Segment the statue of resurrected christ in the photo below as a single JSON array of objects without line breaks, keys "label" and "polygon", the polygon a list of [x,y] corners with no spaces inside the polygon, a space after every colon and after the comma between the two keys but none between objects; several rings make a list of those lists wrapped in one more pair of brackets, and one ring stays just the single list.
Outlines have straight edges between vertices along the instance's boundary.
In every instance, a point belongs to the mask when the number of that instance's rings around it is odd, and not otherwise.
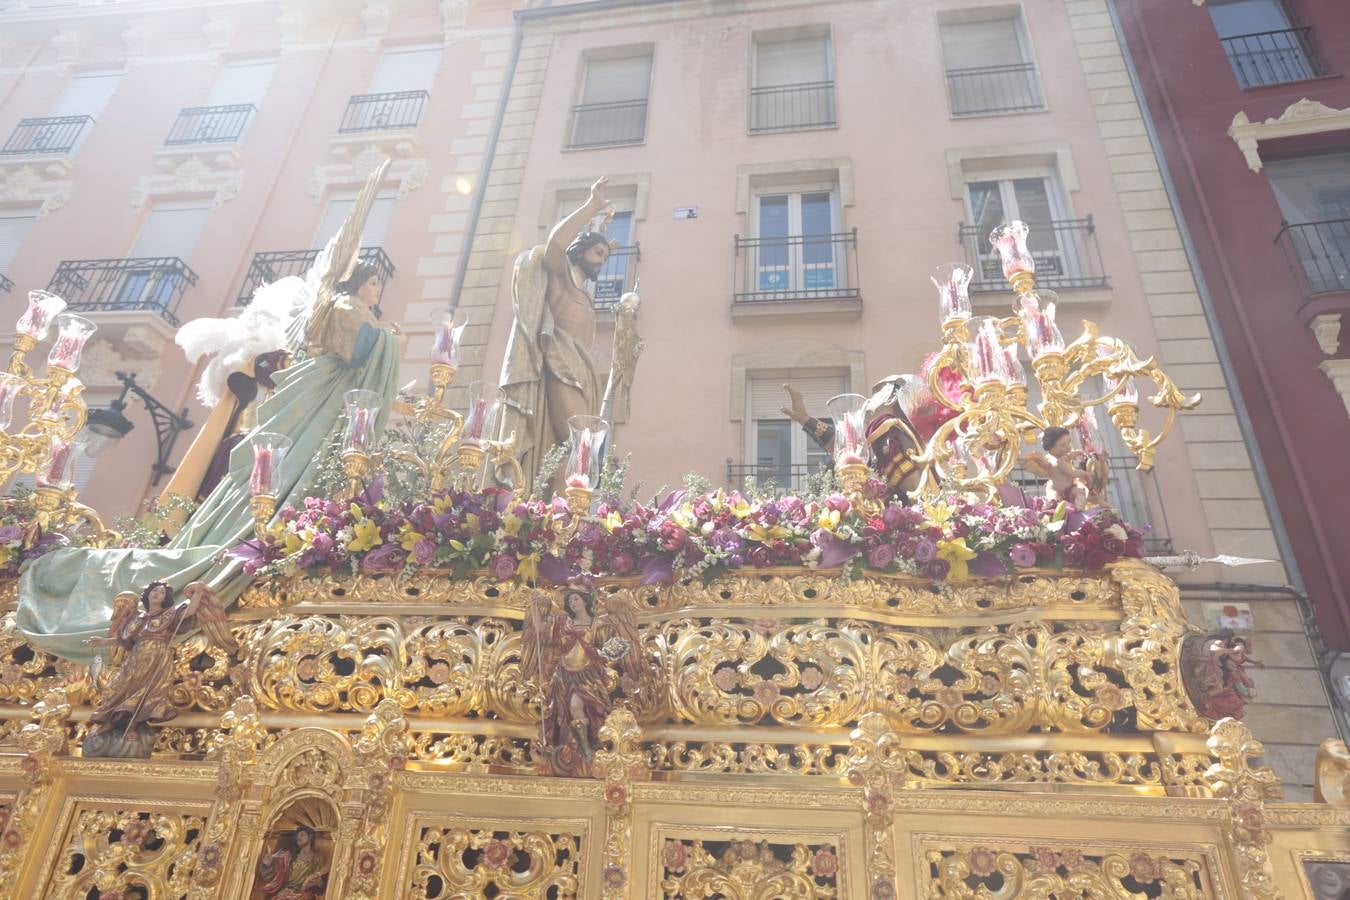
[{"label": "statue of resurrected christ", "polygon": [[499,382],[503,392],[503,411],[499,433],[503,438],[514,432],[525,472],[532,473],[549,446],[568,440],[567,419],[574,415],[599,415],[604,384],[590,349],[597,333],[592,297],[585,291],[585,281],[596,279],[613,249],[602,233],[585,229],[598,215],[613,215],[603,195],[608,180],[602,177],[591,186],[588,201],[554,226],[545,243],[521,253],[515,263],[512,284],[514,318]]}]

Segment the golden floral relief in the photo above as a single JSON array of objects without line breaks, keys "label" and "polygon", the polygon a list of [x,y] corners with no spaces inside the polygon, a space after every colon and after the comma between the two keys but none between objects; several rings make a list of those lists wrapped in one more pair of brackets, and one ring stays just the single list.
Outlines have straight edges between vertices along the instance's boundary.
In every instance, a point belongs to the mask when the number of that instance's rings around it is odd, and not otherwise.
[{"label": "golden floral relief", "polygon": [[205,829],[205,816],[187,813],[138,811],[133,809],[104,809],[78,808],[65,834],[61,837],[55,865],[41,897],[81,899],[92,895],[104,900],[126,900],[139,896],[176,898],[186,896],[197,860],[198,846]]},{"label": "golden floral relief", "polygon": [[720,897],[730,900],[763,900],[788,897],[815,900],[844,897],[839,848],[832,843],[786,843],[750,840],[726,842],[666,837],[661,846],[660,898]]},{"label": "golden floral relief", "polygon": [[926,898],[960,900],[1137,900],[1144,898],[1165,898],[1169,900],[1202,900],[1214,896],[1207,860],[1160,850],[1131,850],[1093,851],[1066,844],[1051,846],[978,845],[962,848],[928,848],[924,855],[927,872]]},{"label": "golden floral relief", "polygon": [[403,895],[410,900],[449,900],[455,898],[492,896],[506,900],[552,897],[579,897],[582,874],[582,835],[562,832],[514,830],[506,824],[495,831],[492,826],[422,826],[417,835],[412,872],[403,879],[407,886]]}]

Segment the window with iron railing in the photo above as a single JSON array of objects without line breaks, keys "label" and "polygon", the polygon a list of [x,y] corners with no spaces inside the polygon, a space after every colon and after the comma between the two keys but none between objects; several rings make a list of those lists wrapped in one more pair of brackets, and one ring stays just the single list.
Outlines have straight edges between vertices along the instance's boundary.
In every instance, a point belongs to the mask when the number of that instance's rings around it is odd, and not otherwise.
[{"label": "window with iron railing", "polygon": [[165,146],[171,146],[213,143],[234,143],[242,137],[252,116],[257,111],[252,104],[233,104],[235,105],[185,108],[181,110],[165,142]]},{"label": "window with iron railing", "polygon": [[836,126],[835,92],[828,34],[823,33],[812,37],[784,39],[756,38],[754,45],[753,83],[750,94],[750,132],[757,133],[826,128]]},{"label": "window with iron railing", "polygon": [[173,327],[178,325],[177,311],[186,290],[197,282],[197,274],[178,257],[160,257],[61,261],[47,288],[65,299],[71,311],[81,312],[144,311],[157,314]]},{"label": "window with iron railing", "polygon": [[1030,54],[1021,21],[1015,17],[1003,17],[977,21],[941,24],[941,38],[950,110],[953,116],[982,116],[1044,109],[1035,66]]},{"label": "window with iron railing", "polygon": [[1350,217],[1318,222],[1284,223],[1274,239],[1281,247],[1291,271],[1300,286],[1300,292],[1304,301],[1318,294],[1350,291]]},{"label": "window with iron railing", "polygon": [[1324,74],[1320,62],[1314,53],[1311,41],[1311,28],[1297,26],[1282,0],[1211,0],[1207,7],[1226,55],[1241,86],[1247,88],[1304,80]]},{"label": "window with iron railing", "polygon": [[86,130],[94,125],[94,120],[86,115],[22,119],[0,151],[0,155],[53,154],[70,153],[77,147]]},{"label": "window with iron railing", "polygon": [[1350,153],[1340,152],[1269,160],[1264,169],[1282,214],[1283,223],[1275,238],[1280,245],[1304,299],[1323,293],[1350,291]]},{"label": "window with iron railing", "polygon": [[[1092,216],[1083,219],[1028,222],[1032,235],[1040,235],[1035,245],[1030,248],[1036,263],[1036,278],[1038,287],[1053,290],[1106,287],[1110,282],[1104,271]],[[1003,274],[999,254],[988,244],[989,229],[962,223],[958,229],[958,240],[964,249],[965,262],[976,271],[970,285],[971,292],[1008,291],[1008,283]]]},{"label": "window with iron railing", "polygon": [[339,134],[394,130],[409,130],[417,128],[429,97],[427,90],[412,90],[351,96],[339,127]]},{"label": "window with iron railing", "polygon": [[652,59],[650,52],[616,58],[596,57],[587,59],[579,102],[573,108],[568,146],[575,149],[639,143],[644,142]]},{"label": "window with iron railing", "polygon": [[[322,251],[315,250],[271,251],[255,253],[236,298],[236,306],[246,306],[258,288],[288,276],[304,276]],[[364,247],[360,252],[360,260],[375,266],[382,291],[395,272],[395,266],[381,247]]]}]

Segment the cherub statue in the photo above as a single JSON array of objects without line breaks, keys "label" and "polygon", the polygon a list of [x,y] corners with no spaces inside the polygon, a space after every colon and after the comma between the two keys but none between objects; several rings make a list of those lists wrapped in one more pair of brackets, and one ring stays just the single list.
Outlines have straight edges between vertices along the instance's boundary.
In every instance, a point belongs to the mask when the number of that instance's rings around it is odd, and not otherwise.
[{"label": "cherub statue", "polygon": [[154,581],[139,594],[125,591],[116,597],[108,636],[91,638],[85,643],[94,647],[113,647],[112,657],[119,666],[90,720],[93,727],[81,746],[84,757],[148,757],[154,745],[152,726],[175,718],[179,712],[169,699],[173,684],[174,638],[182,632],[200,626],[210,640],[230,650],[236,645],[225,624],[225,613],[209,586],[197,581],[183,589],[188,600],[175,606],[173,589],[165,582]]},{"label": "cherub statue", "polygon": [[1222,629],[1215,633],[1191,635],[1184,641],[1180,657],[1183,683],[1195,707],[1202,715],[1215,720],[1225,717],[1242,718],[1246,706],[1256,695],[1256,684],[1246,671],[1248,664],[1263,669],[1264,664],[1250,657],[1250,646],[1247,639],[1237,635],[1230,629]]},{"label": "cherub statue", "polygon": [[1026,468],[1037,476],[1047,479],[1045,491],[1047,499],[1066,501],[1084,509],[1107,505],[1106,496],[1109,462],[1104,451],[1091,452],[1073,448],[1070,430],[1060,427],[1049,427],[1042,433],[1042,450],[1028,455],[1025,461]]},{"label": "cherub statue", "polygon": [[566,589],[559,609],[545,592],[533,593],[523,632],[522,671],[541,691],[544,699],[541,726],[541,754],[547,774],[571,777],[589,777],[592,759],[599,744],[599,730],[615,703],[611,699],[616,688],[634,705],[649,701],[654,675],[643,651],[634,612],[628,603],[612,597],[604,613],[596,615],[594,594],[578,588]]}]

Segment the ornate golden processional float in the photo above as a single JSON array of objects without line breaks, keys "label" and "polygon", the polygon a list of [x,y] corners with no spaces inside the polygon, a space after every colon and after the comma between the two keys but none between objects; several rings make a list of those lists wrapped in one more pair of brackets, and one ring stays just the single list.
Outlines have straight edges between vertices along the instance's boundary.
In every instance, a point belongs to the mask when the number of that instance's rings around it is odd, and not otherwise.
[{"label": "ornate golden processional float", "polygon": [[[1176,584],[1138,557],[1139,534],[1102,507],[1093,469],[1094,409],[1103,408],[1144,467],[1177,412],[1192,405],[1157,366],[1086,323],[1082,338],[1064,342],[1016,224],[995,236],[1018,299],[1009,319],[972,319],[961,266],[942,270],[943,347],[904,388],[903,411],[927,410],[928,432],[865,397],[836,398],[832,445],[840,485],[797,497],[751,491],[677,494],[649,505],[620,503],[601,485],[604,421],[575,421],[562,497],[550,503],[486,482],[524,483],[511,441],[485,438],[500,392],[475,387],[467,417],[444,408],[462,319],[446,319],[428,396],[400,400],[402,444],[376,443],[370,397],[350,396],[338,467],[345,496],[276,511],[269,490],[287,447],[283,438],[256,440],[252,487],[257,536],[240,548],[258,577],[236,605],[173,646],[162,673],[140,673],[175,713],[154,722],[146,759],[90,758],[89,739],[135,656],[134,642],[90,667],[42,652],[16,629],[12,578],[0,638],[0,894],[17,898],[761,898],[1287,898],[1343,896],[1350,864],[1346,747],[1329,740],[1318,760],[1319,803],[1289,803],[1243,722],[1245,645],[1187,624]],[[10,505],[7,557],[34,554],[53,533],[111,546],[121,540],[75,500],[62,471],[83,415],[69,344],[38,379],[22,361],[44,333],[56,301],[40,295],[0,394],[6,426],[15,396],[30,398],[30,423],[5,435],[6,470],[38,473],[37,495]],[[1041,460],[1059,500],[1015,498],[1005,491],[1022,447],[1058,427],[1076,432],[1080,449]],[[380,471],[412,473],[427,495],[380,500],[372,485]],[[1157,435],[1144,430],[1134,379],[1153,379],[1166,422]],[[873,473],[884,468],[914,480],[910,499]],[[880,431],[905,437],[901,460],[882,445]],[[1032,409],[1022,357],[1029,358],[1040,398]],[[85,327],[66,318],[56,347]],[[113,725],[131,736],[140,708]]]}]

